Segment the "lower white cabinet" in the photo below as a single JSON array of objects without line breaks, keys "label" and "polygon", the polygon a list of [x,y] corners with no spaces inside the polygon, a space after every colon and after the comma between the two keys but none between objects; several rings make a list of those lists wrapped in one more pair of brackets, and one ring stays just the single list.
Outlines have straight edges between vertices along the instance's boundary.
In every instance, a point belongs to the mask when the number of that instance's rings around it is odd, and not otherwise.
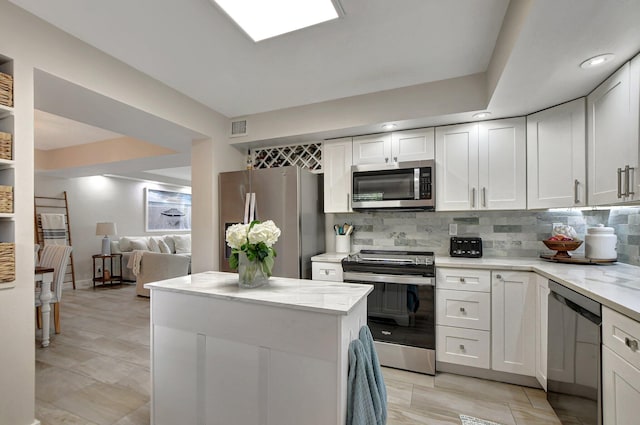
[{"label": "lower white cabinet", "polygon": [[487,369],[490,368],[490,347],[491,333],[486,331],[437,325],[436,328],[436,355],[438,361]]},{"label": "lower white cabinet", "polygon": [[535,343],[536,327],[535,321],[536,313],[536,288],[535,273],[529,272],[492,271],[492,287],[491,291],[492,309],[492,369],[494,370],[530,376],[535,376],[536,368]]},{"label": "lower white cabinet", "polygon": [[603,411],[603,425],[622,425],[639,423],[638,407],[640,403],[640,323],[603,306],[602,339],[603,343],[602,350]]},{"label": "lower white cabinet", "polygon": [[343,281],[343,271],[341,263],[330,262],[326,262],[312,261],[312,280],[330,281],[341,282]]},{"label": "lower white cabinet", "polygon": [[548,300],[549,290],[548,279],[536,274],[536,318],[535,322],[536,326],[536,378],[545,391],[547,390],[547,342],[548,334]]}]

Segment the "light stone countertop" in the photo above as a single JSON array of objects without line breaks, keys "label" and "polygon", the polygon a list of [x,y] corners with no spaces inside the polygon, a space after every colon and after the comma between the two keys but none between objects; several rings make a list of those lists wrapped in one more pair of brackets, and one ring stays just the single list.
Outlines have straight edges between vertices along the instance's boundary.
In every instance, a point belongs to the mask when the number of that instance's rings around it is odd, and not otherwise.
[{"label": "light stone countertop", "polygon": [[332,253],[325,253],[321,254],[311,257],[311,262],[315,262],[340,263],[342,259],[346,258],[350,254],[346,253],[336,253],[330,252]]},{"label": "light stone countertop", "polygon": [[640,267],[621,263],[590,265],[571,264],[550,262],[533,258],[456,258],[445,256],[436,256],[435,263],[437,268],[464,268],[515,271],[533,271],[542,276],[561,284],[635,320],[640,322]]},{"label": "light stone countertop", "polygon": [[214,298],[258,304],[337,315],[347,315],[357,303],[363,300],[373,289],[373,285],[355,284],[274,277],[270,278],[267,285],[252,289],[239,288],[238,283],[238,275],[233,273],[209,271],[146,284],[143,287],[153,290],[167,291]]}]

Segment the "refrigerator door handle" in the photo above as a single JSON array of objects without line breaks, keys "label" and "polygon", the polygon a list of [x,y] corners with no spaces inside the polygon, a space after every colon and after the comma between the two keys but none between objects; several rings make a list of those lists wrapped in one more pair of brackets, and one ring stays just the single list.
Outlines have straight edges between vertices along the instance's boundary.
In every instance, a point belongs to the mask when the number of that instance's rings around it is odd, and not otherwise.
[{"label": "refrigerator door handle", "polygon": [[256,201],[256,194],[251,192],[250,197],[250,203],[249,216],[249,220],[248,224],[255,220],[256,214],[256,206],[257,208]]}]

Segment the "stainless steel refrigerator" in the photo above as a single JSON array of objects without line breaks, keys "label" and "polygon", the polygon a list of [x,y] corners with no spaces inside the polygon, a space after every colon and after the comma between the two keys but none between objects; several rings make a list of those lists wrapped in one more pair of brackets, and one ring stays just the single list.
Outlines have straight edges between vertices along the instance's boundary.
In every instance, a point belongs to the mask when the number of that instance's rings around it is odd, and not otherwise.
[{"label": "stainless steel refrigerator", "polygon": [[230,225],[244,222],[247,194],[255,193],[255,219],[262,221],[271,220],[282,230],[278,242],[274,245],[277,255],[273,272],[273,276],[311,279],[311,256],[324,252],[324,219],[320,176],[294,166],[219,173],[220,271],[232,271],[229,267],[228,261],[231,251],[225,240],[225,232]]}]

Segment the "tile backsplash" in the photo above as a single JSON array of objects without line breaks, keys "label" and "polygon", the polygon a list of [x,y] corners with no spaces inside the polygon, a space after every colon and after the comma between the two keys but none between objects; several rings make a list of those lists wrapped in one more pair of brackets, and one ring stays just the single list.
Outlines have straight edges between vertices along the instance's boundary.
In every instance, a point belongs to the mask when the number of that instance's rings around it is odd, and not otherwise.
[{"label": "tile backsplash", "polygon": [[[433,251],[437,254],[448,255],[449,243],[449,224],[457,224],[457,235],[462,236],[478,236],[482,238],[484,255],[494,257],[535,257],[544,253],[550,253],[540,240],[550,237],[553,223],[561,223],[573,226],[581,239],[585,238],[586,228],[599,224],[614,227],[618,238],[618,261],[640,266],[640,207],[619,208],[591,210],[504,211],[450,212],[376,212],[327,215],[327,224],[351,223],[356,227],[351,240],[352,252],[364,249],[408,249]],[[574,254],[584,256],[584,244]]]}]

